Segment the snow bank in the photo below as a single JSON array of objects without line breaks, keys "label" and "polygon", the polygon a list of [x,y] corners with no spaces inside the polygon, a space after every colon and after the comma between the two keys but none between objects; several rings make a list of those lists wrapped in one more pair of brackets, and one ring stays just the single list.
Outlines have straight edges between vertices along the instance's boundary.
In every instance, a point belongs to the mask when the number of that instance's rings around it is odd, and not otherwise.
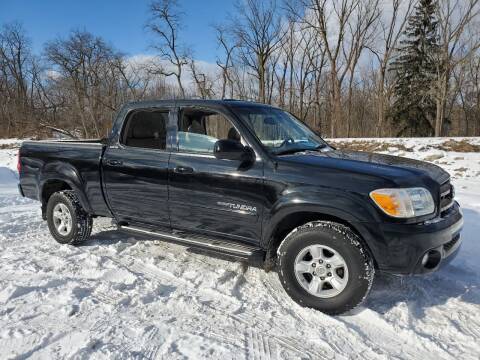
[{"label": "snow bank", "polygon": [[7,167],[4,167],[0,166],[0,184],[5,185],[9,185],[13,183],[17,183],[18,181],[18,174],[13,170]]},{"label": "snow bank", "polygon": [[23,140],[15,138],[11,138],[9,139],[0,139],[0,145],[16,144],[20,144]]}]

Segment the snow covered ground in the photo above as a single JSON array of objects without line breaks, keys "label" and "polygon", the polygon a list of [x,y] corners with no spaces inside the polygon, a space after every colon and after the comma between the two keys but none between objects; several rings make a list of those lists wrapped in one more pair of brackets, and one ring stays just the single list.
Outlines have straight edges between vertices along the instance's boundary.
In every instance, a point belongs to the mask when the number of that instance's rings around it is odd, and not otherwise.
[{"label": "snow covered ground", "polygon": [[[389,359],[393,358],[420,359],[479,359],[480,352],[480,153],[448,152],[434,148],[445,139],[388,140],[391,144],[384,152],[421,159],[429,159],[451,172],[465,216],[464,242],[458,257],[449,265],[429,276],[404,278],[384,275],[377,276],[368,301],[351,315],[332,317],[298,306],[285,294],[275,273],[266,273],[258,269],[189,252],[185,248],[140,236],[134,237],[115,231],[106,220],[96,220],[92,239],[80,247],[60,246],[50,237],[46,224],[41,220],[39,203],[17,195],[16,149],[0,149],[0,358],[82,358],[253,359]],[[480,145],[479,138],[468,140]]]}]

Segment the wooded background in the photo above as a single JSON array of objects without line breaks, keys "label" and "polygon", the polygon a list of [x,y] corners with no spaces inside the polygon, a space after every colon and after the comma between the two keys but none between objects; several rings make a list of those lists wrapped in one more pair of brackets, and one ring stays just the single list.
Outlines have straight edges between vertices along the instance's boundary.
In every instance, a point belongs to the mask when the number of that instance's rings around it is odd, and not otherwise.
[{"label": "wooded background", "polygon": [[186,20],[180,2],[164,0],[152,2],[149,6],[150,17],[142,25],[154,44],[155,55],[139,58],[126,55],[103,39],[85,30],[74,30],[67,36],[53,39],[45,44],[41,54],[33,53],[29,37],[20,23],[4,23],[0,30],[0,137],[50,137],[53,132],[81,138],[106,137],[116,112],[127,101],[146,99],[191,98],[230,98],[251,100],[275,105],[290,111],[325,137],[426,136],[480,136],[480,0],[277,0],[242,0],[237,3],[235,12],[224,17],[224,21],[213,25],[217,35],[219,54],[216,65],[206,68],[195,61],[194,48],[180,35]]}]

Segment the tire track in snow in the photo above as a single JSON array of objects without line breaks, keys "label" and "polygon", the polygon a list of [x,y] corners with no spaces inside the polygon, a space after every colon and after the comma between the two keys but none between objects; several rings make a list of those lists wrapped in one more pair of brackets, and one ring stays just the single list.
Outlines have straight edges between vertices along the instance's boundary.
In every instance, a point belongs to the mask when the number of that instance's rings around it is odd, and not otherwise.
[{"label": "tire track in snow", "polygon": [[[267,278],[268,274],[264,275],[263,274],[261,281],[268,291],[285,312],[303,324],[307,325],[308,328],[318,330],[320,325],[328,340],[328,344],[333,351],[339,354],[350,353],[369,352],[370,347],[363,345],[364,339],[350,329],[333,318],[318,312],[320,318],[317,322],[305,317],[298,312],[294,310],[298,305],[292,300],[286,297],[283,293],[283,288],[279,282],[274,285]],[[312,312],[315,310],[300,308],[300,311],[307,311]],[[349,344],[356,344],[354,347]],[[357,348],[361,345],[361,349]]]},{"label": "tire track in snow", "polygon": [[[417,358],[430,359],[434,353],[436,359],[451,359],[452,355],[442,349],[434,342],[429,339],[420,336],[411,330],[404,330],[398,327],[394,328],[377,314],[372,310],[365,309],[362,313],[357,314],[355,317],[343,316],[338,317],[338,321],[342,322],[359,333],[370,346],[375,350],[383,353],[387,350],[388,354],[397,356],[401,358]],[[387,349],[379,346],[379,344],[388,345]]]},{"label": "tire track in snow", "polygon": [[271,352],[271,348],[270,339],[257,332],[253,331],[250,329],[245,332],[246,354],[246,358],[250,360],[268,360],[272,359]]},{"label": "tire track in snow", "polygon": [[[348,343],[345,337],[345,331],[355,339],[353,343],[357,345],[361,343],[377,353],[378,356],[385,351],[377,345],[380,343],[389,345],[389,352],[398,353],[398,349],[402,349],[405,344],[409,343],[409,349],[400,352],[398,355],[406,354],[409,357],[413,358],[417,357],[430,358],[433,350],[442,359],[448,359],[453,356],[429,338],[419,337],[417,333],[411,335],[412,330],[405,330],[394,328],[387,322],[379,317],[373,310],[363,310],[373,314],[380,324],[373,323],[370,316],[368,320],[363,320],[364,315],[360,313],[353,316],[349,315],[345,316],[329,317],[327,321],[341,323],[345,325],[345,329],[341,330],[337,333],[342,334],[340,343],[333,335],[329,344],[339,353],[345,352],[345,347]],[[290,314],[308,326],[314,327],[318,325],[291,308],[298,306],[291,300],[287,299],[279,293],[279,289],[272,285],[270,281],[263,279],[264,285],[269,288],[269,292],[273,295],[282,307]],[[350,353],[355,352],[353,348],[346,352]],[[421,344],[417,344],[419,339]],[[305,311],[303,308],[299,311]]]},{"label": "tire track in snow", "polygon": [[328,354],[313,350],[309,350],[305,349],[305,342],[301,342],[287,337],[259,332],[251,328],[244,328],[243,338],[238,336],[234,338],[224,335],[220,335],[216,333],[204,333],[200,335],[219,341],[233,345],[235,347],[243,349],[245,354],[245,359],[252,360],[265,360],[286,358],[287,359],[310,359],[314,360],[321,359],[342,359],[343,357],[332,352]]},{"label": "tire track in snow", "polygon": [[155,328],[153,325],[151,330],[148,334],[144,341],[144,344],[145,350],[143,350],[143,354],[146,359],[156,359],[157,357],[158,352],[161,346],[162,345],[158,343],[161,339],[159,335],[159,330],[156,326]]},{"label": "tire track in snow", "polygon": [[[210,305],[205,301],[200,305],[205,305],[212,310],[212,312],[222,317],[226,320],[232,320],[243,325],[247,332],[253,334],[251,338],[251,343],[246,344],[256,351],[257,356],[263,359],[266,354],[270,354],[270,341],[274,341],[275,344],[283,344],[287,349],[310,359],[321,359],[333,357],[334,351],[329,347],[325,350],[330,353],[330,357],[317,351],[307,350],[305,347],[307,341],[301,342],[285,337],[279,338],[271,334],[273,332],[282,333],[284,329],[276,328],[267,325],[264,330],[269,332],[268,338],[274,340],[266,340],[265,336],[255,331],[251,330],[253,326],[257,326],[257,323],[252,323],[251,319],[258,318],[259,314],[243,309],[241,314],[236,314],[232,315],[232,310],[222,302],[218,302],[218,295],[235,307],[239,305],[231,302],[231,297],[220,292],[215,292],[215,297],[210,297],[212,290],[206,291],[189,281],[182,280],[170,273],[162,270],[159,271],[147,265],[136,259],[119,259],[109,258],[114,262],[135,273],[144,276],[162,284],[166,284],[175,286],[177,291],[183,293],[187,293],[192,290],[196,296],[205,299],[210,298]],[[186,311],[183,308],[178,311]],[[215,306],[211,305],[214,302]],[[209,314],[202,314],[206,316]],[[312,347],[318,347],[318,345]]]}]

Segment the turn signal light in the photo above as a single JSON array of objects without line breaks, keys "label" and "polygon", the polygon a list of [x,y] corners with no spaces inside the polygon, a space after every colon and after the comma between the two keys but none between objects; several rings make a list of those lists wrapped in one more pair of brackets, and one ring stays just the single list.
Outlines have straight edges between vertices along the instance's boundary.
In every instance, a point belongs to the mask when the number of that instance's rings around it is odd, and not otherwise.
[{"label": "turn signal light", "polygon": [[392,194],[389,194],[373,192],[370,195],[375,202],[383,211],[389,215],[394,216],[396,217],[400,215],[400,207],[398,202]]}]

